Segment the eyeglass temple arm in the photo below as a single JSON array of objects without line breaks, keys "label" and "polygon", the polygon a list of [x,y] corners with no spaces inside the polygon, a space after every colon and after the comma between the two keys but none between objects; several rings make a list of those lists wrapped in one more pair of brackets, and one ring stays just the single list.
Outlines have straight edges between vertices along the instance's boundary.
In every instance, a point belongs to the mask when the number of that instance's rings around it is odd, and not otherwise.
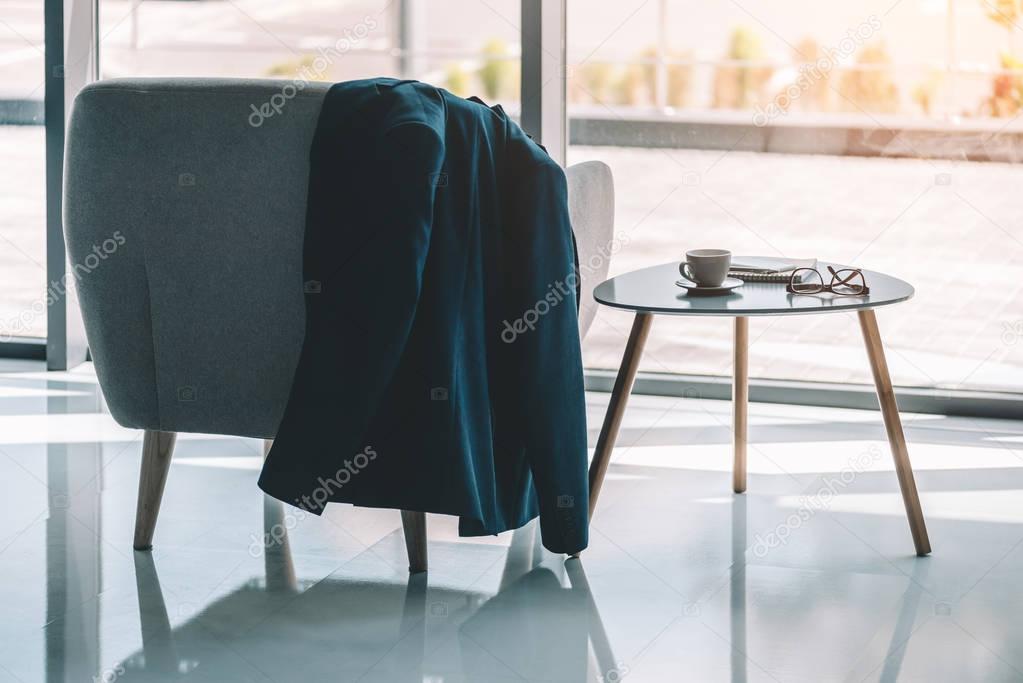
[{"label": "eyeglass temple arm", "polygon": [[836,284],[842,285],[845,284],[849,284],[850,280],[857,275],[863,275],[859,269],[851,269],[848,276],[844,278],[840,278],[837,271],[831,266],[827,266],[828,270],[834,278],[838,280],[837,282],[832,282],[832,287]]}]

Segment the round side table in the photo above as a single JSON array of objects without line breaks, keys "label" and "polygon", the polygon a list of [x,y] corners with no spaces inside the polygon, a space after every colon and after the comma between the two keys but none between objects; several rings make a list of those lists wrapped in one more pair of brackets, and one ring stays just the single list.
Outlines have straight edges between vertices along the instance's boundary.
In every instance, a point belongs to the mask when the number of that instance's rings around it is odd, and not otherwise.
[{"label": "round side table", "polygon": [[[595,288],[594,297],[599,304],[635,312],[635,317],[598,440],[589,472],[590,492],[589,513],[592,517],[654,315],[697,316],[725,316],[734,318],[733,373],[733,489],[737,494],[746,491],[747,465],[749,316],[805,315],[844,311],[857,312],[916,552],[920,556],[929,554],[931,549],[874,309],[908,300],[914,295],[914,288],[905,281],[877,272],[863,271],[870,293],[864,296],[798,295],[788,293],[783,284],[750,282],[725,295],[689,295],[675,283],[679,276],[677,263],[668,263],[631,272],[609,279]],[[828,264],[820,262],[817,269],[824,273]]]}]

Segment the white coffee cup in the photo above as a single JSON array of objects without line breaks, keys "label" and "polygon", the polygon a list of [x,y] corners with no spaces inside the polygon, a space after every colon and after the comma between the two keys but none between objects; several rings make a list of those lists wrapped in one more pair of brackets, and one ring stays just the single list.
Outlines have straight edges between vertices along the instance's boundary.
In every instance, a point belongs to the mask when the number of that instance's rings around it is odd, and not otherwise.
[{"label": "white coffee cup", "polygon": [[722,249],[696,249],[685,252],[686,260],[678,265],[681,275],[700,286],[705,287],[719,287],[727,277],[730,268],[732,256],[730,251]]}]

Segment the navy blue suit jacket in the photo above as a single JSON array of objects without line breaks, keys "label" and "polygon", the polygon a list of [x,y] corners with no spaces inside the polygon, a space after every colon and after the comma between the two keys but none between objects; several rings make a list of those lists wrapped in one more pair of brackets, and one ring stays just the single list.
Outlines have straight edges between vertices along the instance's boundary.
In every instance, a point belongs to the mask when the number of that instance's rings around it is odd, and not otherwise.
[{"label": "navy blue suit jacket", "polygon": [[307,322],[305,339],[289,402],[258,484],[272,496],[319,514],[327,501],[459,515],[461,535],[485,535],[519,527],[539,514],[544,545],[552,551],[572,553],[587,547],[587,456],[584,394],[577,314],[577,258],[569,219],[565,172],[502,111],[419,82],[376,79],[335,84],[325,98],[312,147],[304,259]]}]

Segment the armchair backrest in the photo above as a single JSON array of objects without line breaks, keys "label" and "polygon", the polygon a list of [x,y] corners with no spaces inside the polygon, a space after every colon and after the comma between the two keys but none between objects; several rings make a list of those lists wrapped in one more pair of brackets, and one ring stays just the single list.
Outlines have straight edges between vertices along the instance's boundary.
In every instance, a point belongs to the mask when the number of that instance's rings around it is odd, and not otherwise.
[{"label": "armchair backrest", "polygon": [[[65,159],[64,223],[69,259],[78,274],[78,293],[92,355],[110,411],[119,424],[135,428],[272,437],[284,409],[303,336],[302,255],[308,171],[308,151],[327,84],[311,83],[296,93],[283,80],[177,79],[104,80],[86,87],[76,99],[69,126]],[[592,258],[610,244],[613,219],[613,188],[609,169],[597,161],[568,169],[570,207],[580,252],[584,306],[579,326],[583,334],[593,318],[592,288],[607,276],[607,258]]]}]

